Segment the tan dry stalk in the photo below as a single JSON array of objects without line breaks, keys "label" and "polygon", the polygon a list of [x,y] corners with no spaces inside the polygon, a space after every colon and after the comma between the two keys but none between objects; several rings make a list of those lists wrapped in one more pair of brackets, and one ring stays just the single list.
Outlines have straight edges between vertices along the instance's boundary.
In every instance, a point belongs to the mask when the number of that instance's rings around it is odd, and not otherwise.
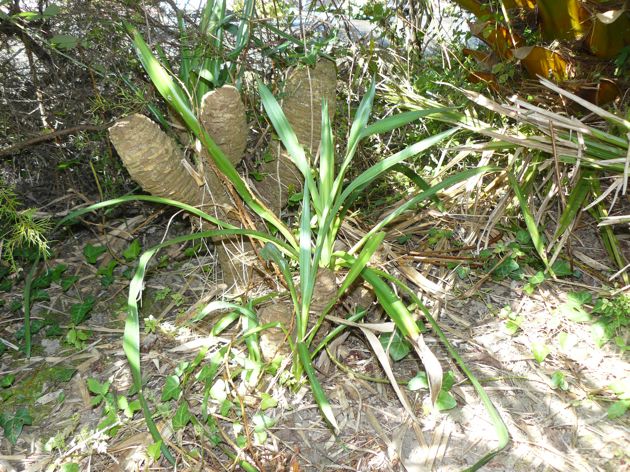
[{"label": "tan dry stalk", "polygon": [[[201,152],[200,167],[201,173],[205,178],[205,186],[199,186],[186,168],[184,155],[175,142],[152,121],[145,116],[134,114],[117,122],[110,130],[110,138],[131,176],[145,191],[157,196],[169,198],[195,206],[202,206],[211,214],[236,226],[243,226],[234,203],[205,151]],[[240,161],[246,145],[247,129],[245,110],[238,92],[234,87],[227,86],[204,95],[200,116],[201,123],[234,164]],[[229,286],[245,287],[249,279],[249,268],[254,258],[251,243],[240,238],[215,240],[219,263],[222,269],[225,283]],[[202,229],[210,229],[205,223]]]},{"label": "tan dry stalk", "polygon": [[184,165],[185,157],[183,153],[166,133],[162,131],[158,125],[145,116],[138,114],[133,114],[116,122],[109,130],[110,139],[117,151],[132,178],[146,191],[153,195],[172,199],[196,206],[200,205],[202,201],[202,189],[197,185]]},{"label": "tan dry stalk", "polygon": [[[319,268],[314,286],[310,310],[312,315],[309,321],[308,329],[312,328],[318,318],[331,300],[336,296],[339,286],[337,282],[335,272],[327,268]],[[258,311],[259,324],[275,323],[280,322],[290,334],[295,342],[296,334],[293,319],[295,308],[290,300],[279,300],[279,301],[267,304]],[[260,333],[260,344],[263,357],[266,361],[272,361],[276,355],[286,356],[290,353],[289,346],[286,340],[286,336],[283,330],[279,328],[269,328]],[[369,305],[373,302],[372,292],[366,290],[359,285],[351,289],[348,296],[353,299],[354,304]],[[328,332],[330,323],[325,320],[314,339],[314,344],[319,344],[324,334]]]},{"label": "tan dry stalk", "polygon": [[[224,86],[203,95],[198,119],[210,136],[226,155],[233,165],[238,165],[242,159],[246,147],[248,130],[245,109],[238,90],[232,86]],[[223,271],[224,282],[229,286],[236,285],[238,289],[245,288],[249,282],[250,268],[256,259],[252,244],[247,238],[239,237],[214,239],[219,263]],[[214,217],[238,227],[245,226],[236,204],[231,197],[221,176],[217,174],[217,170],[206,150],[202,147],[200,153],[200,167],[206,181],[206,200],[210,200]]]},{"label": "tan dry stalk", "polygon": [[247,142],[248,128],[245,108],[238,91],[235,87],[226,85],[205,94],[202,99],[199,120],[216,143],[231,161],[233,165],[237,165],[243,157]]},{"label": "tan dry stalk", "polygon": [[[295,336],[294,329],[292,329],[293,309],[293,303],[289,300],[281,299],[276,302],[269,303],[261,308],[257,311],[258,319],[260,325],[264,325],[270,323],[281,323],[287,331],[291,330],[291,335],[294,340]],[[278,355],[285,357],[290,355],[289,343],[287,341],[285,333],[281,328],[274,327],[261,331],[260,336],[260,343],[261,353],[265,361],[270,362]]]},{"label": "tan dry stalk", "polygon": [[[282,108],[301,145],[309,156],[314,159],[319,149],[321,134],[321,109],[324,98],[328,103],[329,115],[332,121],[336,106],[336,86],[337,74],[334,62],[324,59],[320,59],[313,68],[305,67],[299,67],[290,72],[285,83],[283,93]],[[272,150],[275,159],[270,162],[263,163],[260,170],[266,178],[256,186],[265,203],[277,214],[287,203],[289,189],[299,191],[303,183],[303,177],[293,163],[286,151],[280,144],[276,144]]]}]

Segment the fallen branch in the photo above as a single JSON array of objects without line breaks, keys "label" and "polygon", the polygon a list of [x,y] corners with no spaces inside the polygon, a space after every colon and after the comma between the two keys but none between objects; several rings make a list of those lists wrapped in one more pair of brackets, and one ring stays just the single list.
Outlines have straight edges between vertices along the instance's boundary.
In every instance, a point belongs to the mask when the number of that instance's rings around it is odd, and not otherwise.
[{"label": "fallen branch", "polygon": [[79,131],[101,131],[105,130],[112,125],[112,122],[100,125],[92,125],[86,124],[56,131],[31,138],[19,143],[0,149],[0,157],[13,154],[20,150],[42,142],[48,141],[53,139],[75,133]]}]

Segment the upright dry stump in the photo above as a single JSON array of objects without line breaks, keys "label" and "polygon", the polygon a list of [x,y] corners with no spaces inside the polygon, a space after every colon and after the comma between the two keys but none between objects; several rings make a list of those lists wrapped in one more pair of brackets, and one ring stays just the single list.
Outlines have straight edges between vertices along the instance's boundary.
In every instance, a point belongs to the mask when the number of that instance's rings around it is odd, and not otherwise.
[{"label": "upright dry stump", "polygon": [[[216,174],[210,157],[204,149],[199,154],[197,171],[204,177],[204,185],[200,186],[185,166],[184,154],[174,141],[147,117],[135,114],[120,120],[110,128],[110,139],[132,177],[146,191],[156,196],[169,198],[202,208],[209,213],[236,226],[243,226],[234,209],[235,205],[221,178]],[[199,120],[232,163],[237,164],[241,159],[246,145],[247,129],[245,110],[237,90],[229,85],[204,95]],[[214,239],[225,283],[245,287],[248,281],[249,267],[253,260],[251,244],[239,237]],[[210,228],[204,224],[204,229]]]},{"label": "upright dry stump", "polygon": [[[308,156],[315,157],[319,149],[321,134],[321,112],[323,99],[327,100],[330,119],[334,116],[336,95],[336,67],[334,62],[321,58],[314,67],[299,66],[288,74],[282,94],[282,109],[298,139]],[[303,183],[303,177],[287,153],[287,151],[277,142],[271,150],[274,160],[262,164],[260,170],[264,177],[256,186],[265,203],[277,214],[287,203],[290,189],[300,190]]]}]

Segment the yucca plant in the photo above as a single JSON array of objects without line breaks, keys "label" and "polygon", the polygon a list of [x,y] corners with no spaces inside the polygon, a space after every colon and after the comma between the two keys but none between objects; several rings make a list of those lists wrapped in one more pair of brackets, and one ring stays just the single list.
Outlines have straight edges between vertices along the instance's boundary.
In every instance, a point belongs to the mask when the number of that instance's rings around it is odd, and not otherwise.
[{"label": "yucca plant", "polygon": [[[500,448],[484,456],[478,465],[487,462],[507,444],[507,432],[498,414],[476,380],[450,345],[431,316],[411,290],[389,275],[368,267],[370,259],[384,238],[383,228],[395,217],[424,201],[428,201],[441,190],[470,178],[495,170],[486,166],[459,173],[424,191],[375,226],[368,236],[348,252],[334,252],[334,245],[345,215],[361,190],[398,164],[451,136],[456,130],[450,130],[414,144],[368,169],[345,186],[344,177],[361,140],[373,134],[389,131],[433,112],[432,110],[405,113],[367,125],[375,90],[374,82],[360,105],[351,129],[346,151],[338,171],[336,171],[332,129],[326,103],[322,110],[322,134],[319,160],[317,164],[307,157],[276,100],[263,84],[259,85],[262,100],[269,117],[295,164],[305,177],[298,239],[293,239],[291,230],[258,206],[251,208],[276,227],[280,234],[288,237],[286,242],[248,230],[230,228],[225,222],[211,220],[224,229],[187,236],[152,249],[142,256],[129,296],[129,314],[126,326],[126,351],[138,383],[141,379],[139,367],[139,333],[137,300],[140,294],[146,264],[160,247],[187,239],[219,234],[244,234],[266,241],[264,256],[276,263],[284,277],[292,305],[296,329],[287,339],[295,352],[294,374],[306,373],[314,396],[324,416],[334,428],[338,428],[332,409],[312,365],[313,357],[322,347],[313,345],[314,337],[325,316],[359,277],[371,285],[381,306],[394,322],[397,328],[412,344],[425,365],[430,383],[431,398],[434,402],[440,390],[442,375],[440,364],[424,343],[418,326],[405,304],[389,286],[393,282],[406,289],[432,325],[478,390],[495,423],[500,439]],[[308,329],[319,267],[344,271],[343,281]],[[197,127],[193,127],[215,153],[215,158],[227,168],[221,152]],[[242,334],[245,339],[277,323],[258,327],[255,319]],[[391,376],[391,381],[405,407],[412,412],[404,394]],[[298,284],[294,282],[292,265],[297,266]],[[238,179],[234,185],[245,192]],[[202,212],[188,208],[194,214],[200,216]],[[250,202],[257,202],[245,194]],[[230,316],[232,321],[242,318]],[[201,315],[210,311],[208,306]],[[331,340],[329,335],[323,342]]]},{"label": "yucca plant", "polygon": [[[334,414],[313,368],[313,357],[323,346],[314,344],[315,336],[325,317],[354,282],[360,277],[372,287],[382,309],[390,316],[396,327],[410,342],[425,365],[429,382],[431,401],[435,401],[440,390],[442,372],[439,362],[424,343],[420,330],[406,304],[392,288],[392,283],[412,298],[477,390],[495,425],[500,439],[499,447],[484,456],[476,466],[486,463],[508,443],[507,431],[498,414],[478,383],[453,349],[435,321],[412,290],[389,274],[369,267],[370,258],[378,249],[385,235],[383,231],[392,220],[421,203],[431,201],[439,192],[473,177],[496,171],[494,167],[477,167],[451,176],[418,194],[375,225],[350,251],[334,251],[345,217],[362,191],[383,175],[405,161],[452,136],[458,129],[453,129],[417,142],[382,160],[347,183],[348,170],[362,140],[379,133],[385,133],[434,113],[442,113],[440,109],[422,110],[403,113],[368,124],[376,88],[373,81],[358,108],[347,138],[347,146],[337,162],[335,158],[335,143],[327,102],[321,109],[321,132],[319,156],[306,153],[277,101],[262,83],[259,88],[264,107],[289,156],[303,177],[303,194],[298,235],[256,197],[235,168],[233,163],[200,122],[180,86],[150,52],[139,35],[134,35],[146,70],[157,89],[204,148],[223,180],[227,181],[249,211],[263,220],[274,230],[276,236],[252,229],[239,228],[191,205],[153,196],[134,196],[101,203],[70,215],[64,222],[86,212],[136,199],[167,203],[213,224],[219,228],[178,238],[150,249],[141,258],[130,289],[123,345],[132,370],[134,382],[139,394],[148,426],[155,440],[159,442],[160,436],[143,395],[139,348],[140,341],[138,300],[141,296],[144,276],[149,260],[164,246],[198,238],[244,236],[259,240],[266,244],[265,256],[276,264],[283,276],[292,303],[290,309],[295,319],[295,332],[288,335],[294,354],[294,375],[299,379],[305,372],[316,400],[328,422],[337,430]],[[243,328],[241,336],[247,344],[253,364],[261,362],[256,336],[270,326],[258,326],[254,310],[222,305],[237,314],[229,316],[221,329],[230,321],[240,320]],[[312,314],[319,272],[327,269],[343,280],[325,305]],[[383,356],[379,356],[402,403],[409,413],[414,414],[404,393],[398,386]],[[365,334],[376,351],[380,345],[370,330],[364,329]],[[25,298],[25,317],[30,317],[30,302]],[[253,369],[248,379],[255,384],[258,369]],[[165,457],[172,458],[167,448],[163,446]],[[208,313],[214,307],[205,307],[201,313]],[[322,343],[332,339],[328,335]]]},{"label": "yucca plant", "polygon": [[[312,349],[314,338],[325,317],[356,280],[361,278],[371,286],[381,307],[390,317],[399,331],[409,340],[424,364],[429,381],[431,400],[435,402],[441,386],[442,372],[439,362],[424,343],[421,332],[403,301],[389,286],[392,282],[407,291],[475,385],[491,415],[501,439],[499,449],[483,457],[473,469],[488,461],[507,444],[508,436],[500,417],[481,388],[442,333],[439,327],[418,298],[399,280],[386,273],[368,267],[372,255],[378,250],[385,236],[384,228],[397,217],[422,202],[432,199],[440,191],[473,177],[497,170],[491,167],[479,167],[456,174],[425,190],[399,207],[378,223],[348,251],[335,251],[335,245],[346,214],[362,191],[380,177],[406,160],[441,142],[456,132],[455,128],[420,141],[384,159],[346,184],[346,175],[361,140],[373,135],[388,132],[441,110],[429,109],[395,115],[368,125],[375,92],[375,82],[372,83],[358,108],[348,136],[345,151],[337,162],[335,155],[336,147],[326,102],[322,106],[321,140],[319,162],[305,154],[281,108],[269,90],[260,82],[259,89],[264,107],[279,137],[304,178],[304,184],[299,233],[299,288],[294,286],[292,274],[284,270],[296,317],[295,347],[299,358],[295,371],[299,375],[302,367],[307,374],[316,400],[327,420],[336,428],[333,413],[311,365],[311,358],[321,349],[322,344]],[[314,299],[321,299],[316,293],[318,276],[323,268],[335,272],[342,268],[345,274],[335,293],[321,309],[311,329],[308,329]],[[390,380],[403,405],[410,410],[404,394],[391,375]],[[279,253],[275,251],[269,254],[282,267],[288,266]],[[363,330],[369,341],[373,339],[367,330]],[[378,351],[377,342],[370,342],[374,349]],[[384,365],[385,371],[389,373],[388,365]],[[386,364],[383,356],[378,358]]]},{"label": "yucca plant", "polygon": [[[306,372],[314,396],[324,416],[334,428],[338,428],[331,406],[313,368],[313,357],[323,347],[314,345],[314,337],[324,318],[353,283],[360,277],[372,287],[383,310],[391,317],[396,327],[412,344],[425,365],[429,381],[431,399],[435,401],[440,390],[442,372],[439,362],[424,343],[420,330],[407,306],[392,288],[391,283],[405,291],[419,308],[477,390],[495,425],[500,441],[499,447],[484,456],[473,468],[477,468],[497,454],[508,442],[508,433],[496,410],[479,384],[454,350],[435,321],[412,290],[390,275],[369,267],[370,258],[377,250],[385,235],[382,230],[396,217],[423,202],[429,202],[438,192],[472,177],[495,171],[493,167],[480,167],[458,173],[423,191],[373,227],[369,234],[348,251],[335,251],[335,242],[345,216],[361,191],[397,165],[453,135],[458,130],[452,129],[414,144],[372,166],[350,182],[345,182],[347,171],[361,141],[372,135],[389,131],[441,110],[424,110],[404,113],[368,124],[376,87],[373,82],[361,103],[351,127],[347,146],[338,166],[335,162],[335,144],[326,102],[322,108],[320,153],[318,163],[314,156],[307,156],[273,95],[263,84],[258,85],[262,100],[269,117],[293,161],[304,177],[304,187],[298,236],[254,197],[227,157],[203,128],[185,102],[178,99],[177,85],[156,61],[147,61],[148,71],[160,92],[170,102],[213,158],[214,162],[252,211],[276,228],[278,237],[253,230],[237,228],[187,204],[152,196],[134,196],[101,203],[74,213],[61,223],[67,222],[86,212],[137,199],[171,204],[216,225],[219,229],[183,236],[154,247],[141,256],[137,270],[130,287],[126,325],[123,345],[128,358],[148,426],[156,442],[161,439],[142,391],[142,376],[140,366],[140,331],[138,303],[148,262],[162,247],[198,238],[243,235],[266,242],[266,257],[276,263],[285,280],[295,319],[295,333],[287,333],[295,355],[294,372],[298,378]],[[261,361],[256,335],[270,326],[258,326],[254,311],[223,303],[219,308],[232,310],[236,315],[229,315],[221,323],[221,329],[231,322],[241,320],[243,328],[241,336],[247,343],[253,365]],[[319,268],[336,271],[343,279],[336,292],[318,313],[308,329]],[[386,364],[386,370],[403,405],[413,415],[410,405]],[[379,345],[371,331],[364,329],[365,333],[376,351]],[[200,312],[199,319],[216,307],[208,305]],[[249,378],[255,383],[259,369],[254,368]],[[167,447],[163,446],[164,457],[172,459]],[[25,314],[29,316],[30,303],[25,302]],[[296,267],[298,280],[296,285],[292,267]],[[384,363],[385,356],[379,354],[379,359]],[[322,343],[333,338],[329,334]]]},{"label": "yucca plant", "polygon": [[[350,133],[348,149],[336,178],[334,178],[334,154],[331,129],[327,106],[324,106],[325,117],[322,121],[322,136],[319,167],[319,184],[316,184],[311,169],[311,163],[290,126],[280,107],[267,88],[261,85],[260,92],[266,110],[293,162],[305,178],[303,215],[298,242],[288,227],[271,211],[254,196],[225,154],[201,125],[182,97],[181,89],[148,50],[143,50],[144,66],[158,90],[180,115],[182,119],[208,152],[217,167],[252,211],[273,226],[299,254],[300,285],[301,293],[297,315],[297,346],[302,362],[298,365],[308,369],[311,360],[304,357],[308,346],[306,332],[312,293],[319,266],[328,267],[332,261],[332,250],[343,216],[348,209],[347,204],[354,200],[360,190],[393,166],[437,143],[455,131],[450,131],[411,146],[362,174],[346,188],[342,190],[343,178],[361,139],[375,133],[388,131],[425,115],[430,112],[413,112],[400,117],[392,117],[367,127],[367,123],[375,90],[374,83],[360,106]],[[313,254],[311,254],[310,211],[311,203],[317,216],[319,229]],[[419,330],[403,326],[403,333],[408,333],[417,346]],[[440,388],[433,388],[432,393],[434,398]],[[463,180],[471,175],[465,174],[459,177]],[[488,171],[483,169],[476,172]]]}]

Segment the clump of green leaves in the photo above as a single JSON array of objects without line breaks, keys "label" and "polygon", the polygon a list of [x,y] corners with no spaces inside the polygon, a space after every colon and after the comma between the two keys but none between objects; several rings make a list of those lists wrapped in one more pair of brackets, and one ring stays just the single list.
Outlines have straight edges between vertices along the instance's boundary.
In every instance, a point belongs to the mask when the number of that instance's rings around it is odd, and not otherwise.
[{"label": "clump of green leaves", "polygon": [[614,381],[608,388],[618,399],[607,409],[607,415],[609,419],[614,419],[623,416],[627,411],[630,406],[630,382],[627,378]]},{"label": "clump of green leaves", "polygon": [[[457,402],[454,396],[450,392],[450,391],[455,383],[455,374],[451,371],[449,371],[444,374],[440,391],[435,405],[438,411],[444,411],[452,409],[457,406]],[[428,383],[427,374],[421,370],[416,376],[409,380],[407,387],[410,391],[413,391],[421,389],[428,389]]]},{"label": "clump of green leaves", "polygon": [[551,388],[555,390],[559,389],[563,391],[567,391],[569,389],[569,385],[565,378],[565,374],[561,371],[555,371],[551,377]]},{"label": "clump of green leaves", "polygon": [[[97,427],[100,430],[105,430],[112,435],[117,431],[119,425],[123,423],[123,417],[127,420],[133,418],[135,412],[140,410],[141,406],[139,400],[129,401],[125,395],[117,395],[110,391],[111,382],[107,381],[101,383],[96,378],[88,378],[87,383],[87,387],[92,395],[90,404],[94,407],[101,405],[103,406],[104,417]],[[124,417],[119,416],[120,411]]]},{"label": "clump of green leaves", "polygon": [[558,307],[558,312],[572,321],[582,323],[590,323],[592,338],[597,347],[601,348],[609,341],[613,339],[618,348],[624,351],[628,350],[628,338],[627,329],[630,324],[630,294],[623,293],[611,298],[600,298],[596,301],[592,310],[588,312],[585,305],[592,303],[592,297],[590,293],[584,291],[568,293],[567,301]]},{"label": "clump of green leaves", "polygon": [[0,179],[0,258],[8,263],[14,273],[17,269],[15,255],[18,250],[28,251],[29,249],[34,250],[41,255],[48,256],[48,243],[45,234],[52,226],[47,218],[39,218],[35,216],[35,209],[28,208],[24,210],[13,188]]},{"label": "clump of green leaves", "polygon": [[628,344],[628,333],[627,329],[630,324],[630,294],[620,294],[612,299],[604,298],[598,299],[591,313],[597,316],[596,320],[592,326],[592,332],[593,338],[598,347],[601,347],[613,338],[615,343],[621,350],[625,351],[629,349]]},{"label": "clump of green leaves", "polygon": [[501,242],[493,248],[484,249],[480,252],[479,257],[484,263],[484,271],[491,273],[493,279],[499,281],[508,278],[515,280],[524,280],[525,276],[523,269],[525,263],[524,258],[528,255],[517,241],[506,244]]},{"label": "clump of green leaves", "polygon": [[503,331],[511,336],[515,335],[521,327],[522,324],[525,320],[523,316],[518,314],[513,311],[509,305],[505,305],[498,313],[498,317],[505,320]]},{"label": "clump of green leaves", "polygon": [[535,360],[538,364],[542,364],[546,358],[551,352],[551,348],[547,344],[543,342],[533,342],[531,345],[531,351]]},{"label": "clump of green leaves", "polygon": [[73,304],[70,309],[71,317],[71,326],[66,335],[65,341],[77,349],[83,349],[91,334],[90,332],[78,328],[78,326],[87,319],[94,306],[96,299],[93,295],[89,295],[81,302]]}]

